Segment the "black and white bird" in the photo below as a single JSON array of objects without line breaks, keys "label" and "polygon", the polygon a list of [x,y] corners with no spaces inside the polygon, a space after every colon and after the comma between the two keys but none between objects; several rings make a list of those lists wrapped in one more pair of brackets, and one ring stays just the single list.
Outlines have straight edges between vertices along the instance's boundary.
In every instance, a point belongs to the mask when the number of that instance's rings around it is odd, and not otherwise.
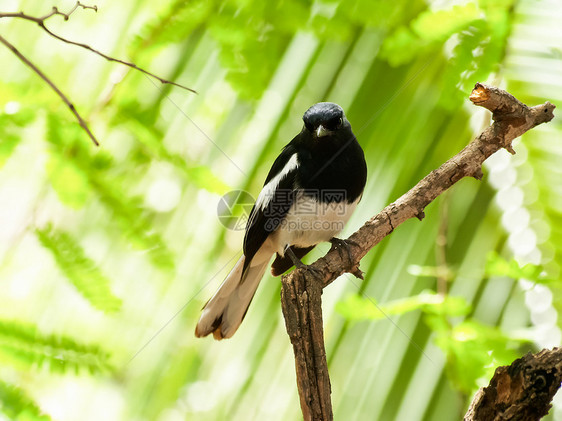
[{"label": "black and white bird", "polygon": [[363,151],[356,139],[341,107],[335,103],[323,102],[312,106],[303,114],[304,128],[282,151],[274,163],[251,212],[246,229],[243,248],[244,253],[217,291],[204,307],[195,331],[197,338],[213,333],[215,339],[229,338],[235,333],[242,321],[258,286],[273,255],[278,254],[272,265],[272,274],[276,277],[294,266],[306,266],[299,260],[321,242],[330,241],[343,241],[334,238],[343,228],[360,200],[366,183],[367,169]]}]

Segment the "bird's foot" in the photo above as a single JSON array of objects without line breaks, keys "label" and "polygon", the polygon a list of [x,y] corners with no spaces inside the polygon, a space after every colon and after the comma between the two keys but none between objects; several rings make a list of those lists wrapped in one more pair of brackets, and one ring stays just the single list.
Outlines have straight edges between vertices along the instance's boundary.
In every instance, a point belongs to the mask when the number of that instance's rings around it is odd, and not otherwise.
[{"label": "bird's foot", "polygon": [[307,265],[301,262],[297,264],[295,264],[295,268],[306,271],[310,273],[315,277],[319,279],[324,279],[324,275],[323,271],[317,268],[312,265]]},{"label": "bird's foot", "polygon": [[363,274],[359,267],[359,264],[354,265],[354,261],[353,256],[350,245],[359,246],[357,242],[348,239],[346,240],[334,237],[329,240],[332,245],[330,251],[337,250],[342,260],[344,260],[344,252],[348,261],[351,273],[360,279],[364,279]]},{"label": "bird's foot", "polygon": [[352,240],[347,239],[347,240],[342,239],[334,237],[329,240],[332,245],[330,251],[337,250],[342,260],[344,259],[343,252],[345,251],[350,267],[353,263],[353,257],[350,245],[359,246],[359,244]]},{"label": "bird's foot", "polygon": [[310,273],[315,277],[319,279],[324,279],[324,274],[321,270],[311,265],[306,265],[296,256],[291,248],[287,248],[285,252],[293,262],[294,266],[298,269],[306,271]]}]

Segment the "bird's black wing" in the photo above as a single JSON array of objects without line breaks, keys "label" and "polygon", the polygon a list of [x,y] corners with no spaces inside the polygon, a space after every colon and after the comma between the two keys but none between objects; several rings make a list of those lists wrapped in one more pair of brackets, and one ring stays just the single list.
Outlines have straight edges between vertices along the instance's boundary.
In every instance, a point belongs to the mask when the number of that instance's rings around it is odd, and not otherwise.
[{"label": "bird's black wing", "polygon": [[[270,234],[276,230],[288,212],[293,202],[295,194],[296,167],[289,171],[280,178],[275,189],[268,188],[269,184],[276,181],[275,177],[281,174],[286,168],[289,162],[296,152],[295,148],[290,144],[284,148],[282,152],[275,161],[267,177],[261,194],[261,202],[259,197],[250,214],[244,240],[244,253],[245,257],[244,272],[254,256]],[[263,195],[266,190],[268,195]]]},{"label": "bird's black wing", "polygon": [[289,161],[292,157],[297,151],[293,144],[296,139],[295,137],[292,142],[286,145],[282,150],[280,154],[276,159],[273,164],[267,176],[263,186],[265,187],[271,180],[283,170]]}]

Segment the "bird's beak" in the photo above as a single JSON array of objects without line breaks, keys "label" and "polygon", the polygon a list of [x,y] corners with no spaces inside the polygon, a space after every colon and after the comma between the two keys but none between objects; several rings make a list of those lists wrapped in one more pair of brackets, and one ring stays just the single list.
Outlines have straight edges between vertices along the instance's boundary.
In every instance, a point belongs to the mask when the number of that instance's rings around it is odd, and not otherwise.
[{"label": "bird's beak", "polygon": [[320,124],[316,130],[316,136],[319,138],[324,136],[330,133],[330,131],[326,129],[326,128],[321,125]]}]

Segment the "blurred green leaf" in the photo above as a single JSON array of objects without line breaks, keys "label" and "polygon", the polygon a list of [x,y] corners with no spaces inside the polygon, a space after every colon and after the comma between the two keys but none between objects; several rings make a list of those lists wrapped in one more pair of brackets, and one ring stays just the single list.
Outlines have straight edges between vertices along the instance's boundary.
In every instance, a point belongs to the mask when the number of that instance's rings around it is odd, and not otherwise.
[{"label": "blurred green leaf", "polygon": [[20,104],[18,104],[16,110],[10,114],[4,113],[0,113],[0,129],[4,129],[8,126],[11,125],[22,128],[27,126],[32,123],[35,119],[37,114],[36,109],[29,106],[23,106]]},{"label": "blurred green leaf", "polygon": [[112,211],[112,222],[116,223],[122,232],[124,237],[135,249],[145,251],[154,265],[159,268],[166,271],[175,269],[174,255],[168,248],[166,243],[158,233],[153,230],[151,222],[149,218],[149,213],[143,208],[141,199],[128,197],[124,192],[120,190],[119,186],[112,182],[99,177],[93,183],[95,189],[102,203]]},{"label": "blurred green leaf", "polygon": [[512,278],[516,280],[520,279],[524,279],[543,284],[554,283],[556,280],[549,278],[545,272],[544,267],[540,265],[526,264],[522,266],[513,258],[509,261],[500,256],[497,252],[493,251],[487,255],[487,260],[485,270],[487,276],[503,276]]},{"label": "blurred green leaf", "polygon": [[448,281],[454,279],[456,272],[447,266],[428,266],[412,265],[407,266],[407,272],[412,275],[418,277],[425,277],[440,278],[444,279]]},{"label": "blurred green leaf", "polygon": [[468,92],[476,82],[480,80],[485,80],[492,69],[490,62],[493,58],[488,54],[489,50],[487,47],[490,41],[490,34],[488,25],[485,21],[481,20],[472,23],[469,28],[461,32],[458,36],[458,42],[452,51],[452,55],[445,68],[443,74],[443,79],[440,99],[439,103],[447,109],[453,109],[460,106],[465,99],[467,90]]},{"label": "blurred green leaf", "polygon": [[444,10],[427,10],[422,12],[408,25],[401,26],[385,39],[382,48],[381,54],[391,65],[396,66],[406,63],[422,53],[428,48],[436,46],[441,47],[442,43],[452,35],[466,29],[473,23],[481,18],[480,13],[472,2],[465,5],[460,5]]},{"label": "blurred green leaf", "polygon": [[60,155],[51,153],[50,158],[47,164],[47,172],[52,186],[61,201],[68,206],[75,209],[83,207],[88,199],[91,188],[90,187],[87,176],[81,168],[75,165],[73,161],[63,159]]},{"label": "blurred green leaf", "polygon": [[4,133],[0,132],[0,169],[4,165],[14,151],[17,145],[20,143],[21,137],[17,135],[9,133]]},{"label": "blurred green leaf", "polygon": [[19,104],[15,106],[18,107],[17,111],[10,114],[0,113],[0,168],[5,164],[15,150],[21,139],[21,133],[19,129],[31,123],[35,118],[35,112],[28,108],[19,109],[20,105]]},{"label": "blurred green leaf", "polygon": [[[352,23],[359,26],[363,26],[381,28],[385,29],[394,27],[398,23],[405,19],[405,15],[421,7],[425,9],[426,3],[415,0],[406,3],[392,2],[385,0],[343,0],[338,2],[337,16],[342,14]],[[349,26],[349,22],[345,22],[338,21],[340,27],[344,27]],[[342,30],[338,28],[333,28],[336,32]]]},{"label": "blurred green leaf", "polygon": [[[71,173],[75,180],[67,187],[63,178],[57,172],[52,172],[59,177],[50,178],[56,182],[60,199],[75,205],[82,205],[86,194],[81,192],[88,186],[112,213],[112,221],[118,225],[125,239],[136,249],[146,251],[152,262],[159,268],[163,270],[173,270],[175,266],[174,257],[159,234],[152,228],[151,214],[148,210],[144,209],[140,198],[129,196],[123,186],[125,178],[129,177],[129,183],[136,182],[135,171],[128,171],[121,176],[109,172],[114,169],[112,157],[104,151],[98,152],[80,138],[79,127],[61,124],[60,119],[55,115],[49,115],[47,119],[47,138],[52,145],[51,154],[58,157],[55,162],[61,167],[54,165],[55,169],[62,167],[65,172]],[[209,185],[218,188],[210,177]],[[194,170],[195,175],[201,177],[200,173]],[[81,176],[87,177],[87,182]],[[148,160],[152,157],[147,155]]]},{"label": "blurred green leaf", "polygon": [[[223,9],[223,13],[216,16],[209,28],[210,32],[220,45],[220,61],[227,70],[227,79],[243,99],[256,99],[260,97],[274,74],[278,62],[291,38],[292,32],[283,27],[287,22],[276,18],[275,12],[282,13],[284,6],[278,2],[267,7],[251,8],[251,4],[237,10],[236,13],[228,6]],[[291,20],[294,24],[298,25],[301,16],[297,13]]]},{"label": "blurred green leaf", "polygon": [[70,162],[76,167],[76,171],[80,171],[90,178],[97,176],[97,172],[112,169],[113,159],[109,152],[103,149],[93,148],[88,142],[84,142],[83,135],[83,129],[77,124],[54,113],[48,113],[46,117],[46,139],[50,145],[49,151],[51,155],[58,155],[60,160]]},{"label": "blurred green leaf", "polygon": [[78,243],[66,233],[54,230],[51,226],[44,229],[37,229],[36,234],[42,245],[52,253],[59,267],[76,288],[90,303],[94,307],[107,313],[119,311],[121,307],[121,300],[111,292],[109,280],[104,276],[97,266],[97,264],[86,256],[84,251]]},{"label": "blurred green leaf", "polygon": [[505,364],[517,357],[517,347],[524,343],[524,340],[510,338],[499,329],[490,327],[473,320],[467,320],[456,325],[451,324],[449,318],[468,315],[471,310],[470,304],[462,297],[443,296],[434,292],[428,291],[415,296],[393,301],[383,304],[378,304],[371,300],[354,294],[349,296],[343,301],[336,305],[336,311],[350,321],[367,320],[379,320],[391,315],[398,315],[413,311],[419,310],[424,313],[424,319],[431,330],[435,332],[437,343],[447,355],[447,369],[448,375],[455,387],[464,393],[471,393],[476,387],[478,379],[489,375],[498,364]]},{"label": "blurred green leaf", "polygon": [[145,25],[141,32],[129,46],[134,56],[136,52],[142,51],[144,54],[152,48],[163,46],[167,46],[172,43],[178,43],[186,40],[196,27],[207,21],[214,11],[216,12],[217,4],[212,0],[205,1],[197,0],[187,2],[183,0],[176,0],[155,18]]},{"label": "blurred green leaf", "polygon": [[[446,91],[441,100],[448,106],[458,105],[459,99],[458,91],[465,91],[467,86],[471,86],[479,80],[485,80],[488,74],[495,69],[505,52],[505,45],[511,24],[512,1],[486,2],[480,8],[472,2],[442,10],[425,10],[408,24],[398,27],[383,43],[381,54],[391,65],[396,66],[404,64],[416,57],[432,49],[443,48],[443,43],[457,33],[458,39],[450,63],[445,70],[443,89]],[[453,102],[447,100],[449,91],[454,93]]]},{"label": "blurred green leaf", "polygon": [[445,317],[434,315],[429,315],[424,319],[436,334],[436,343],[445,353],[447,357],[447,363],[446,368],[448,377],[456,388],[469,396],[479,387],[478,380],[491,378],[497,366],[509,364],[520,355],[519,349],[521,345],[527,341],[520,339],[514,339],[503,333],[499,328],[487,326],[475,320],[468,320],[453,326],[447,323]]},{"label": "blurred green leaf", "polygon": [[432,42],[443,42],[453,34],[463,29],[476,20],[481,18],[481,13],[473,2],[468,4],[454,6],[449,9],[432,11],[428,10],[421,13],[410,25],[414,33],[422,40]]},{"label": "blurred green leaf", "polygon": [[92,374],[111,370],[109,355],[97,346],[81,344],[68,336],[46,335],[40,332],[36,326],[16,321],[0,320],[0,362],[22,368],[38,368],[47,367],[54,372],[65,373],[71,370],[78,374],[83,368]]},{"label": "blurred green leaf", "polygon": [[43,413],[36,403],[20,388],[10,384],[0,381],[0,412],[14,421],[50,421],[51,417]]},{"label": "blurred green leaf", "polygon": [[428,44],[414,34],[411,29],[405,26],[403,26],[394,31],[394,33],[387,37],[384,42],[381,49],[381,57],[385,58],[391,66],[398,66],[408,62],[421,53],[427,48]]},{"label": "blurred green leaf", "polygon": [[210,167],[199,165],[190,165],[184,157],[170,152],[166,149],[162,142],[163,134],[152,127],[147,126],[139,117],[137,113],[129,109],[124,114],[131,118],[123,125],[135,135],[136,140],[140,142],[143,156],[140,159],[159,159],[170,163],[184,174],[189,183],[213,193],[222,194],[231,189],[226,183],[211,171]]},{"label": "blurred green leaf", "polygon": [[404,314],[411,311],[420,310],[426,313],[437,314],[448,316],[455,316],[466,315],[470,310],[470,306],[463,297],[457,297],[445,296],[429,291],[414,296],[392,301],[382,304],[378,304],[373,300],[359,296],[355,294],[351,295],[336,305],[336,311],[349,320],[376,320],[383,319],[387,316]]}]

